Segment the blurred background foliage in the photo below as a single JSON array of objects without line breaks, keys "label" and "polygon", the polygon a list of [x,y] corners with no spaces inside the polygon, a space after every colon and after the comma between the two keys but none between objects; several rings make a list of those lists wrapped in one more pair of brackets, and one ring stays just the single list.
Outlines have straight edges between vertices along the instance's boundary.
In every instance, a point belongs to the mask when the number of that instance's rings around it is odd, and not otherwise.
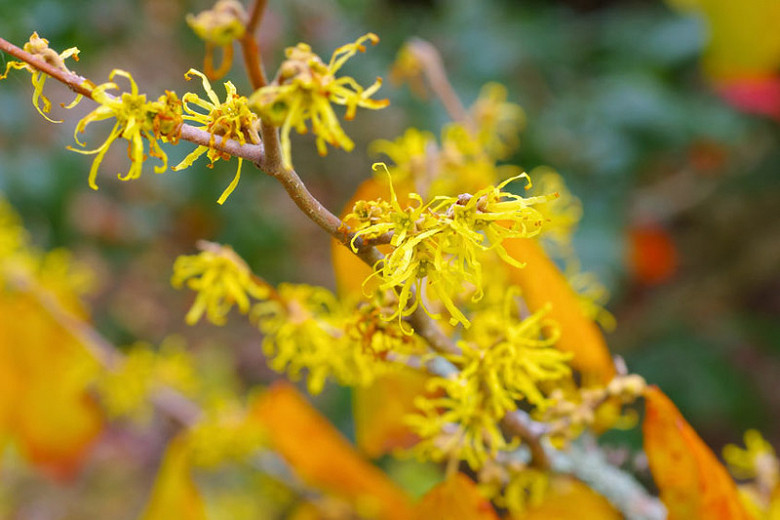
[{"label": "blurred background foliage", "polygon": [[[780,364],[780,128],[778,120],[738,112],[717,96],[698,64],[709,34],[703,18],[676,12],[660,1],[373,0],[271,0],[261,33],[267,70],[272,74],[286,47],[305,40],[326,58],[339,45],[371,30],[381,36],[381,43],[348,63],[345,72],[365,84],[378,75],[385,77],[398,49],[411,35],[429,40],[441,51],[454,88],[468,106],[484,83],[495,80],[507,85],[511,100],[524,106],[528,121],[519,154],[510,160],[529,171],[542,164],[557,168],[584,205],[584,217],[575,240],[583,268],[596,273],[613,294],[608,306],[619,326],[606,337],[613,352],[625,358],[630,369],[657,384],[673,399],[700,434],[717,451],[748,427],[760,428],[776,446],[780,443],[780,395],[776,390]],[[128,168],[124,150],[116,145],[101,166],[96,193],[85,182],[91,159],[65,150],[77,120],[90,109],[88,101],[69,113],[56,106],[71,95],[52,81],[45,87],[61,125],[45,123],[30,104],[29,75],[14,72],[0,84],[0,189],[20,212],[36,243],[44,248],[66,246],[98,273],[99,285],[92,298],[94,322],[118,346],[142,339],[156,344],[171,333],[183,334],[193,350],[224,349],[244,386],[272,379],[260,355],[258,333],[238,317],[222,328],[183,325],[190,295],[169,288],[170,268],[176,255],[193,251],[197,238],[232,244],[258,274],[273,282],[292,281],[333,286],[328,237],[303,217],[271,178],[246,167],[239,187],[223,207],[215,201],[234,175],[235,161],[207,168],[205,159],[186,171],[155,175],[148,166],[141,180],[121,184],[113,175]],[[200,91],[200,84],[187,84],[183,75],[190,66],[201,68],[203,47],[183,21],[185,14],[209,7],[208,2],[177,0],[106,0],[92,4],[78,0],[0,0],[0,35],[21,46],[35,29],[58,50],[77,45],[83,53],[74,70],[100,83],[114,67],[129,70],[149,96],[156,97],[166,89]],[[327,158],[317,157],[311,136],[293,136],[297,169],[312,190],[332,211],[338,211],[359,181],[371,175],[367,143],[378,138],[393,139],[410,125],[437,133],[447,117],[438,101],[416,99],[408,89],[387,83],[379,93],[391,99],[390,109],[363,112],[344,129],[357,142],[353,154],[331,149]],[[333,387],[318,400],[341,429],[351,436],[349,392]],[[249,91],[239,63],[228,77],[246,94]],[[193,148],[186,142],[168,152],[174,165]],[[100,145],[108,129],[89,129],[87,145]],[[639,439],[635,432],[607,437],[607,442]],[[213,88],[223,96],[221,81]]]}]

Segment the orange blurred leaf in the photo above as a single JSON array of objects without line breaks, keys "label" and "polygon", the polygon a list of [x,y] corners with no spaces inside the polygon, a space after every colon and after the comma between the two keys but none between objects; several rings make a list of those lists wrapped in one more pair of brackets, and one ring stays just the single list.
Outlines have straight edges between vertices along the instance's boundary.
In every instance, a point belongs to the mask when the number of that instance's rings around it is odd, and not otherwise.
[{"label": "orange blurred leaf", "polygon": [[207,520],[204,502],[192,478],[190,456],[186,439],[180,435],[172,440],[168,446],[157,475],[150,499],[141,517],[142,520]]},{"label": "orange blurred leaf", "polygon": [[649,285],[660,283],[670,278],[676,272],[678,263],[676,248],[668,232],[663,228],[657,225],[636,226],[629,231],[628,242],[628,267],[635,279],[641,283]]},{"label": "orange blurred leaf", "polygon": [[78,470],[87,452],[102,431],[104,419],[101,411],[90,394],[90,385],[99,365],[83,345],[58,323],[37,300],[27,293],[0,293],[0,371],[0,436],[4,434],[15,442],[26,459],[48,474],[60,478],[68,478]]},{"label": "orange blurred leaf", "polygon": [[751,519],[740,500],[736,486],[724,467],[682,416],[670,399],[659,388],[650,386],[645,392],[646,411],[643,427],[644,447],[654,479],[660,491],[660,497],[669,511],[669,520],[730,520]]},{"label": "orange blurred leaf", "polygon": [[481,495],[475,483],[465,475],[457,473],[431,489],[421,500],[417,505],[411,518],[418,520],[498,520],[498,516],[489,501]]},{"label": "orange blurred leaf", "polygon": [[361,457],[341,434],[290,384],[279,382],[259,397],[252,411],[266,425],[268,438],[272,447],[285,459],[299,476],[308,484],[343,498],[353,504],[358,512],[384,519],[408,519],[411,512],[408,496],[392,482],[377,468]]},{"label": "orange blurred leaf", "polygon": [[602,333],[593,320],[586,316],[577,295],[564,276],[535,240],[522,238],[505,240],[503,244],[510,256],[527,265],[521,269],[509,268],[510,280],[521,288],[523,297],[532,313],[542,309],[549,303],[553,306],[548,316],[560,324],[561,336],[556,346],[560,349],[575,354],[571,365],[596,383],[605,383],[611,380],[615,374],[614,364]]},{"label": "orange blurred leaf", "polygon": [[412,433],[404,422],[404,418],[415,411],[414,398],[425,394],[425,385],[428,377],[423,373],[407,371],[385,374],[379,377],[371,386],[354,388],[353,404],[356,438],[359,449],[369,457],[376,458],[388,453],[397,448],[408,448],[417,442],[418,437]]},{"label": "orange blurred leaf", "polygon": [[528,509],[524,514],[513,516],[514,520],[578,520],[582,519],[619,520],[623,517],[610,503],[607,499],[600,495],[578,480],[568,477],[557,477],[551,481],[549,490],[539,505]]}]

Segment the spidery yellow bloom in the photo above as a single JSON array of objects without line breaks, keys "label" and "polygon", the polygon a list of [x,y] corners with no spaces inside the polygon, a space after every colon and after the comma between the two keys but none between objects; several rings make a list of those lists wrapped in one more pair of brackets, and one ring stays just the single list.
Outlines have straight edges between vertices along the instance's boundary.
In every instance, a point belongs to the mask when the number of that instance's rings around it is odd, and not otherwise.
[{"label": "spidery yellow bloom", "polygon": [[[229,71],[232,64],[233,50],[232,44],[234,40],[239,39],[244,36],[247,19],[247,15],[242,4],[237,0],[218,0],[212,8],[201,12],[195,16],[188,14],[186,18],[187,23],[200,38],[206,42],[206,54],[204,60],[204,72],[209,79],[214,80],[221,78]],[[213,56],[215,48],[220,48],[223,53],[222,65],[215,71],[213,65]]]},{"label": "spidery yellow bloom", "polygon": [[306,285],[281,284],[275,297],[255,305],[251,313],[264,335],[263,350],[269,360],[269,365],[273,370],[286,373],[293,380],[301,379],[303,370],[307,372],[307,388],[311,394],[320,393],[328,377],[346,385],[357,386],[370,384],[383,367],[376,354],[366,348],[344,331],[351,316],[333,294],[325,289]]},{"label": "spidery yellow bloom", "polygon": [[[78,62],[79,49],[72,47],[59,54],[48,47],[48,39],[40,38],[35,31],[23,46],[23,50],[40,58],[47,63],[63,71],[70,72],[63,60],[71,57]],[[45,114],[51,110],[51,101],[41,93],[48,75],[36,69],[28,63],[19,61],[11,61],[6,64],[5,74],[0,75],[0,80],[4,79],[11,69],[26,70],[31,73],[31,79],[34,90],[32,98],[32,102],[36,109],[44,118],[53,123],[59,123],[63,121],[54,121]],[[84,97],[80,94],[65,108],[72,108]]]},{"label": "spidery yellow bloom", "polygon": [[200,420],[186,431],[186,441],[194,465],[201,467],[214,468],[223,463],[243,461],[257,452],[265,443],[265,437],[263,427],[259,420],[251,416],[251,412],[239,403],[225,399],[221,399],[208,407]]},{"label": "spidery yellow bloom", "polygon": [[358,107],[376,109],[385,108],[389,103],[388,99],[376,100],[370,98],[380,87],[382,83],[380,77],[369,87],[365,89],[352,78],[345,76],[336,78],[336,74],[346,61],[359,51],[365,52],[364,42],[369,41],[374,44],[378,42],[378,37],[370,32],[353,43],[345,45],[336,49],[327,65],[315,54],[307,44],[301,43],[286,50],[286,59],[282,64],[272,84],[256,91],[250,98],[250,103],[268,123],[281,127],[281,136],[284,166],[292,169],[290,134],[292,127],[300,134],[308,132],[307,121],[311,121],[312,130],[316,137],[316,146],[320,155],[327,155],[326,142],[350,152],[355,143],[344,133],[332,108],[331,103],[347,106],[345,120],[352,120]]},{"label": "spidery yellow bloom", "polygon": [[198,245],[202,252],[196,255],[178,256],[173,267],[172,285],[177,288],[185,284],[197,293],[195,301],[186,316],[186,322],[191,325],[195,324],[205,312],[208,320],[217,325],[224,325],[227,314],[235,304],[241,313],[246,314],[250,309],[250,296],[261,301],[269,296],[270,289],[268,285],[254,277],[245,262],[228,246],[222,246],[201,240]]},{"label": "spidery yellow bloom", "polygon": [[198,386],[196,374],[192,359],[188,355],[183,343],[177,337],[169,337],[160,345],[159,350],[155,350],[148,344],[139,342],[131,346],[125,356],[117,366],[100,374],[96,382],[96,387],[102,403],[111,416],[128,416],[141,420],[149,420],[151,411],[150,395],[161,388],[173,388],[187,395],[192,395]]},{"label": "spidery yellow bloom", "polygon": [[[181,106],[175,93],[169,91],[156,102],[148,102],[145,94],[139,94],[137,84],[129,73],[115,68],[109,75],[109,82],[96,86],[92,91],[92,98],[99,106],[79,121],[74,132],[74,138],[80,146],[86,146],[78,140],[78,133],[83,133],[90,123],[114,118],[116,122],[102,145],[93,150],[80,150],[68,146],[69,150],[88,155],[96,155],[89,173],[89,186],[97,191],[96,177],[98,168],[111,144],[120,137],[128,141],[128,154],[132,165],[126,174],[118,174],[119,179],[126,181],[140,177],[143,163],[147,158],[144,152],[143,138],[149,142],[149,155],[160,159],[161,164],[154,168],[155,173],[163,173],[167,168],[167,156],[158,143],[157,138],[176,142],[181,123]],[[130,82],[131,90],[115,97],[106,91],[119,88],[113,81],[115,76],[122,76]]]},{"label": "spidery yellow bloom", "polygon": [[[384,319],[390,320],[410,316],[420,304],[426,312],[438,320],[441,316],[431,311],[426,304],[424,290],[436,297],[450,314],[450,321],[453,325],[461,323],[468,328],[470,322],[456,304],[453,298],[464,293],[472,293],[472,302],[481,299],[483,292],[482,269],[479,253],[491,250],[507,263],[520,268],[524,265],[508,255],[501,243],[505,238],[530,237],[540,233],[543,220],[541,216],[532,206],[553,196],[524,198],[502,190],[508,183],[527,176],[523,174],[497,185],[484,188],[473,195],[465,194],[454,197],[438,197],[426,204],[418,194],[410,193],[409,198],[416,206],[401,207],[391,183],[391,201],[359,201],[345,220],[356,222],[356,230],[352,245],[354,251],[357,237],[374,238],[391,233],[390,245],[394,248],[376,265],[370,279],[376,276],[380,281],[379,290],[397,290],[399,303],[396,311]],[[373,169],[384,168],[389,177],[385,164],[377,163]]]},{"label": "spidery yellow bloom", "polygon": [[409,178],[420,181],[424,179],[435,158],[437,147],[435,136],[429,132],[421,131],[414,128],[408,128],[403,135],[393,141],[387,140],[376,140],[369,145],[369,153],[373,155],[383,154],[389,158],[395,166],[389,168],[392,179],[396,182],[400,182]]},{"label": "spidery yellow bloom", "polygon": [[519,147],[519,135],[525,125],[525,113],[519,105],[507,102],[507,88],[498,83],[487,83],[482,89],[478,98],[470,110],[477,127],[477,139],[489,155],[496,159],[506,159]]},{"label": "spidery yellow bloom", "polygon": [[518,440],[507,440],[500,431],[499,422],[505,414],[517,409],[517,401],[524,400],[535,408],[545,408],[548,399],[540,388],[542,384],[567,378],[570,374],[568,363],[572,355],[557,350],[554,345],[559,336],[557,325],[545,317],[549,309],[540,311],[524,320],[515,319],[514,298],[510,292],[502,306],[483,309],[475,318],[473,326],[458,343],[461,353],[444,356],[460,370],[447,377],[433,377],[429,384],[431,391],[442,391],[444,395],[433,399],[420,398],[416,403],[422,414],[409,416],[408,423],[423,440],[413,450],[422,456],[437,461],[448,459],[464,460],[474,469],[478,469],[489,459],[494,458],[498,451],[512,450],[517,444]]},{"label": "spidery yellow bloom", "polygon": [[[725,446],[723,450],[723,456],[733,476],[739,479],[763,478],[777,484],[780,473],[780,466],[774,449],[762,436],[757,430],[747,430],[744,435],[745,448],[743,449],[731,444]],[[768,489],[773,489],[775,485],[770,485]]]},{"label": "spidery yellow bloom", "polygon": [[549,488],[549,476],[547,472],[529,467],[520,460],[510,459],[508,463],[500,464],[493,461],[488,461],[478,474],[479,488],[482,493],[499,507],[507,509],[515,517],[521,518],[528,508],[541,504]]},{"label": "spidery yellow bloom", "polygon": [[[229,81],[224,83],[226,94],[225,102],[220,103],[205,74],[191,68],[185,75],[188,80],[194,75],[200,76],[208,101],[193,93],[185,93],[182,98],[185,119],[200,124],[199,128],[208,131],[211,135],[209,146],[199,146],[180,163],[173,168],[174,171],[182,170],[192,165],[204,152],[210,161],[209,167],[213,167],[213,163],[219,159],[230,160],[231,154],[214,149],[214,138],[219,135],[224,139],[234,139],[243,145],[248,143],[257,144],[261,141],[257,132],[258,118],[248,107],[246,97],[238,95],[235,86]],[[222,205],[239,183],[243,159],[238,157],[238,166],[235,177],[219,198],[218,203]],[[190,104],[205,111],[201,112],[192,108]]]}]

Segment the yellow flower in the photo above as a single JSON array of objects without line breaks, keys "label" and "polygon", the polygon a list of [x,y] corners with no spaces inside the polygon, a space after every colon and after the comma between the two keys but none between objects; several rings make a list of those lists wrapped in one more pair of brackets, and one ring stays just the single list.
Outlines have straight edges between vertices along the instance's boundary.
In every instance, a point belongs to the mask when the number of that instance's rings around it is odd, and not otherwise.
[{"label": "yellow flower", "polygon": [[246,314],[250,309],[250,296],[259,300],[267,298],[270,291],[268,286],[254,277],[245,262],[228,246],[222,246],[201,240],[198,245],[201,251],[198,255],[179,256],[174,263],[174,272],[171,283],[174,287],[179,288],[186,282],[187,287],[197,292],[196,299],[186,316],[186,322],[191,325],[195,324],[205,312],[209,321],[216,325],[223,325],[226,321],[226,315],[236,304],[240,312]]},{"label": "yellow flower", "polygon": [[[48,47],[48,39],[40,38],[35,31],[23,46],[23,50],[40,58],[47,63],[63,71],[69,71],[63,60],[72,57],[78,62],[79,49],[73,46],[59,54]],[[11,69],[26,70],[31,73],[31,79],[34,90],[32,98],[32,102],[38,112],[47,120],[54,123],[61,123],[50,119],[46,114],[51,110],[51,101],[42,94],[45,82],[48,77],[45,73],[41,72],[25,62],[17,61],[9,61],[6,66],[5,73],[0,76],[0,80],[4,79]],[[80,94],[65,108],[72,108],[83,98]]]},{"label": "yellow flower", "polygon": [[[211,134],[211,140],[208,146],[199,146],[180,163],[173,168],[174,171],[182,170],[192,165],[199,157],[205,153],[211,162],[208,166],[213,168],[213,163],[220,159],[229,160],[232,156],[213,147],[215,136],[220,136],[224,139],[234,139],[243,145],[249,143],[258,144],[260,140],[257,130],[258,118],[248,107],[246,97],[238,95],[235,86],[229,81],[224,83],[226,94],[225,101],[221,103],[205,75],[194,69],[190,69],[184,76],[189,80],[193,74],[200,77],[208,98],[208,102],[193,93],[187,93],[182,97],[184,113],[183,119],[198,123],[200,128],[207,131]],[[222,205],[236,187],[239,181],[243,159],[239,156],[237,170],[234,179],[217,200]],[[190,104],[206,111],[205,113],[191,108]]]},{"label": "yellow flower", "polygon": [[336,74],[343,64],[357,52],[366,51],[363,42],[370,41],[375,44],[379,40],[376,35],[370,33],[363,36],[353,43],[337,48],[327,66],[311,49],[307,44],[301,43],[286,50],[287,59],[282,64],[272,85],[261,88],[250,97],[250,103],[268,123],[281,127],[283,159],[285,167],[292,168],[291,149],[289,134],[293,127],[301,134],[308,132],[307,123],[310,119],[313,132],[316,136],[316,146],[320,155],[327,155],[326,142],[349,152],[355,144],[343,131],[331,105],[333,103],[347,107],[345,119],[352,120],[358,106],[373,109],[383,108],[389,104],[388,100],[369,99],[381,87],[381,78],[377,79],[371,86],[365,89],[352,78],[347,76],[336,78]]},{"label": "yellow flower", "polygon": [[507,102],[507,88],[498,83],[487,83],[482,89],[478,98],[470,109],[477,126],[477,139],[487,153],[495,159],[506,159],[519,147],[519,135],[525,124],[525,113],[519,105]]},{"label": "yellow flower", "polygon": [[[242,4],[236,0],[218,0],[212,8],[204,11],[195,16],[189,14],[186,18],[187,23],[200,38],[206,42],[206,55],[204,59],[204,70],[207,77],[212,80],[218,79],[226,74],[231,67],[233,54],[232,42],[244,36],[247,15]],[[223,58],[222,65],[215,71],[213,67],[213,54],[216,47],[222,48]]]},{"label": "yellow flower", "polygon": [[433,399],[419,398],[417,404],[422,413],[409,417],[408,422],[423,441],[414,450],[434,460],[451,459],[464,460],[474,469],[478,469],[490,458],[494,458],[497,452],[512,449],[517,441],[506,441],[498,425],[506,413],[516,410],[518,401],[525,400],[536,409],[546,406],[547,398],[539,387],[546,382],[560,380],[569,376],[571,372],[568,363],[572,356],[556,349],[555,344],[560,334],[556,324],[545,318],[548,310],[540,311],[524,320],[516,319],[514,295],[510,292],[502,305],[481,310],[472,327],[458,343],[461,353],[444,356],[459,369],[447,377],[434,377],[429,384],[431,391],[442,390],[445,395]]},{"label": "yellow flower", "polygon": [[259,450],[265,443],[264,427],[266,428],[257,417],[252,414],[251,410],[232,400],[220,399],[205,410],[201,419],[186,431],[186,440],[193,464],[200,467],[213,468],[227,462],[245,461]]},{"label": "yellow flower", "polygon": [[395,164],[389,169],[394,182],[400,182],[408,178],[415,180],[421,180],[431,173],[428,170],[437,150],[436,140],[433,134],[413,128],[408,128],[402,136],[397,138],[393,141],[385,140],[376,140],[369,145],[369,153],[373,155],[384,154]]},{"label": "yellow flower", "polygon": [[[774,449],[762,436],[757,430],[747,430],[744,435],[745,448],[743,449],[731,444],[725,446],[723,450],[723,457],[734,477],[741,479],[749,479],[759,477],[768,478],[777,484],[780,468]],[[774,489],[772,484],[768,489]]]},{"label": "yellow flower", "polygon": [[256,304],[251,313],[264,335],[263,350],[268,359],[269,367],[276,371],[285,373],[293,380],[300,379],[303,371],[307,371],[307,388],[312,395],[321,392],[327,379],[332,378],[342,384],[353,386],[366,385],[373,381],[382,366],[374,352],[363,348],[363,344],[344,331],[351,316],[333,294],[325,289],[306,285],[283,284],[278,287],[278,293],[267,301]]},{"label": "yellow flower", "polygon": [[[142,164],[146,159],[143,142],[144,137],[149,143],[149,155],[160,159],[161,165],[154,167],[155,173],[163,173],[167,168],[167,156],[158,143],[157,138],[173,141],[177,140],[181,121],[181,106],[174,92],[168,92],[156,102],[147,102],[146,95],[138,93],[138,87],[131,75],[126,71],[115,69],[109,75],[109,82],[96,86],[92,92],[92,99],[101,105],[79,121],[74,132],[74,138],[79,145],[86,146],[78,140],[78,133],[83,132],[90,123],[113,118],[116,122],[103,144],[94,150],[80,150],[68,147],[78,153],[90,155],[96,154],[89,175],[89,184],[92,189],[98,190],[95,180],[98,168],[111,144],[120,137],[128,141],[128,155],[131,161],[131,167],[126,174],[118,174],[119,179],[124,181],[139,178],[142,170]],[[115,96],[108,94],[107,90],[119,89],[113,81],[115,76],[125,77],[130,83],[131,91]]]},{"label": "yellow flower", "polygon": [[582,217],[582,205],[579,199],[570,192],[562,176],[550,167],[542,166],[532,170],[530,174],[534,181],[534,192],[539,194],[556,193],[557,197],[545,203],[539,204],[536,208],[544,215],[546,222],[543,236],[545,249],[550,254],[570,260],[574,255],[571,239]]},{"label": "yellow flower", "polygon": [[100,375],[95,384],[103,405],[111,416],[129,416],[142,420],[148,419],[151,411],[150,398],[154,392],[163,388],[173,388],[190,396],[198,386],[194,365],[181,341],[174,336],[165,339],[156,352],[149,344],[139,342],[132,345],[118,365]]},{"label": "yellow flower", "polygon": [[[352,248],[358,237],[376,238],[389,233],[392,249],[383,260],[377,263],[369,280],[374,277],[380,280],[379,290],[386,291],[398,287],[398,306],[395,312],[384,319],[390,320],[410,316],[420,304],[428,314],[438,319],[439,315],[431,311],[426,304],[424,291],[430,291],[449,312],[451,324],[461,323],[468,328],[470,322],[455,303],[454,298],[471,293],[472,301],[478,301],[483,295],[482,266],[478,256],[482,251],[493,251],[505,262],[520,268],[524,265],[508,255],[501,243],[505,238],[530,237],[540,233],[543,217],[531,206],[550,199],[546,197],[524,198],[502,190],[510,182],[527,176],[523,174],[497,185],[484,188],[473,195],[465,194],[454,197],[437,197],[425,205],[419,195],[412,193],[408,198],[418,205],[401,208],[391,183],[391,201],[359,202],[345,220],[357,222]],[[373,169],[386,168],[384,164],[376,163]]]}]

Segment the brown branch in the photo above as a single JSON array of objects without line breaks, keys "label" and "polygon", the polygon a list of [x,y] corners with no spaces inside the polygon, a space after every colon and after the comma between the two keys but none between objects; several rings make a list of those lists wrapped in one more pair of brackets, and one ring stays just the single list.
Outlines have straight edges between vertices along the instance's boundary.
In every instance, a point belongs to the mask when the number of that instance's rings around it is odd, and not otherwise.
[{"label": "brown branch", "polygon": [[72,72],[55,67],[37,56],[27,52],[4,39],[0,36],[0,50],[9,54],[30,65],[40,71],[56,79],[67,86],[75,92],[91,99],[92,91],[94,84],[88,80]]},{"label": "brown branch", "polygon": [[441,101],[447,112],[454,121],[463,123],[472,131],[474,124],[448,79],[441,56],[436,47],[429,42],[415,37],[407,44],[410,50],[420,62],[431,89]]},{"label": "brown branch", "polygon": [[546,470],[550,468],[551,462],[547,453],[541,441],[542,437],[547,431],[546,425],[533,421],[528,415],[521,411],[517,410],[506,414],[501,421],[501,425],[504,431],[509,434],[520,438],[528,447],[530,451],[532,459],[532,465],[537,468],[542,470]]},{"label": "brown branch", "polygon": [[259,44],[255,33],[261,22],[267,2],[267,0],[255,0],[251,8],[243,37],[239,41],[241,47],[246,70],[252,87],[256,90],[267,85],[267,78],[262,63]]},{"label": "brown branch", "polygon": [[[236,141],[212,135],[208,132],[185,124],[181,126],[181,139],[200,145],[210,147],[251,161],[264,171],[278,180],[298,207],[315,223],[346,246],[350,248],[354,235],[344,223],[320,203],[308,190],[294,170],[284,168],[282,161],[277,129],[263,122],[262,128],[263,144],[253,145],[242,145]],[[25,62],[63,83],[76,92],[92,99],[92,82],[72,72],[54,67],[33,55],[0,38],[0,49]],[[434,350],[445,353],[458,352],[457,348],[430,317],[418,308],[407,320],[419,335],[426,339]],[[354,243],[357,249],[357,256],[372,268],[385,257],[374,247],[365,245],[359,236]]]}]

